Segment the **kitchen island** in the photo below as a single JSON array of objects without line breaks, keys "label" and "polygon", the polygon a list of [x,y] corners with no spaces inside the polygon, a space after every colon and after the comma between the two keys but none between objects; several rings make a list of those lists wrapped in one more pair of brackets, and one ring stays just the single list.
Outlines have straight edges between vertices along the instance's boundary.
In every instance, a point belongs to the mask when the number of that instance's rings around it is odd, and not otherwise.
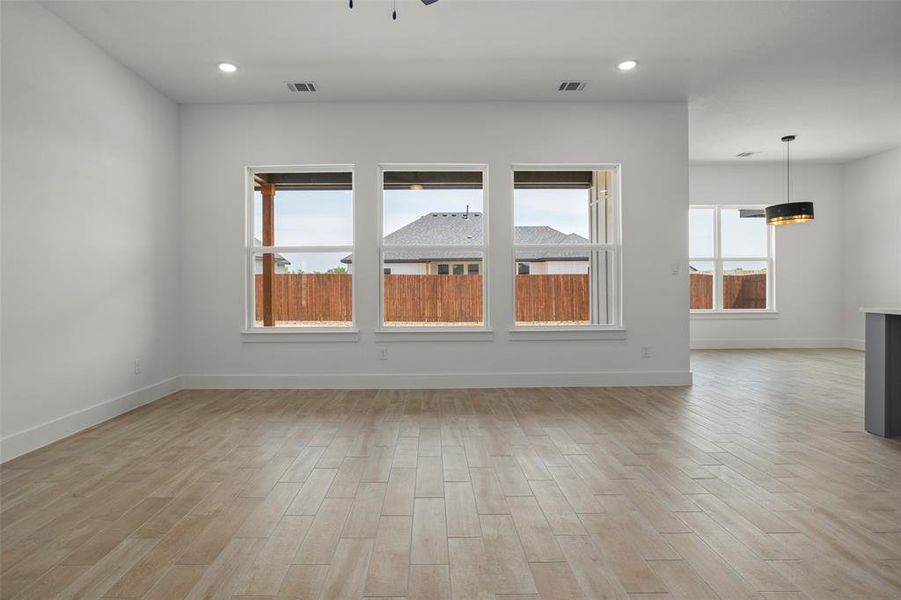
[{"label": "kitchen island", "polygon": [[901,436],[901,308],[864,308],[860,311],[866,314],[865,335],[865,428],[868,432],[885,437]]}]

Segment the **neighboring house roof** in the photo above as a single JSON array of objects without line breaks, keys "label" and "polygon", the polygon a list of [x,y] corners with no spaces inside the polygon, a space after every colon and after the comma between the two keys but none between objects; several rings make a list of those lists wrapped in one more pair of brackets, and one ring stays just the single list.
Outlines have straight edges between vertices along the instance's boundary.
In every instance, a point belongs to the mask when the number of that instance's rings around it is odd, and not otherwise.
[{"label": "neighboring house roof", "polygon": [[[550,245],[587,244],[589,240],[577,234],[565,234],[549,226],[516,226],[514,230],[514,243],[523,245],[544,244]],[[517,251],[516,260],[533,262],[552,261],[586,261],[590,258],[585,250],[562,250],[558,248],[552,248],[547,250],[527,250]]]},{"label": "neighboring house roof", "polygon": [[[277,253],[275,255],[275,261],[277,265],[286,266],[291,264],[289,260]],[[254,237],[254,246],[262,246],[262,241],[258,238]],[[256,255],[255,260],[262,261],[262,255]]]},{"label": "neighboring house roof", "polygon": [[[479,212],[433,212],[425,215],[385,237],[384,245],[412,246],[417,245],[421,246],[437,244],[458,245],[481,245],[483,241],[483,215]],[[575,234],[566,234],[548,226],[516,226],[514,233],[516,244],[552,244],[557,245],[590,243],[587,239]],[[438,261],[445,260],[481,260],[480,251],[439,250],[420,251],[393,250],[385,251],[385,263]],[[587,252],[578,250],[568,251],[551,249],[520,251],[517,255],[517,261],[529,261],[588,260]],[[348,264],[353,260],[349,254],[341,262]]]}]

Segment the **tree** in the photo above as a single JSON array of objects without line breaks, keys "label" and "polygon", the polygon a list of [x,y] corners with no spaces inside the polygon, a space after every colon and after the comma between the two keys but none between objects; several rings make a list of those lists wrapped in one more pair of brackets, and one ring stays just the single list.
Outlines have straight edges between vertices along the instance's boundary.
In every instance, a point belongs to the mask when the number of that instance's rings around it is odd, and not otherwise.
[{"label": "tree", "polygon": [[347,274],[347,268],[343,266],[337,266],[339,267],[334,267],[327,270],[326,273],[329,274]]}]

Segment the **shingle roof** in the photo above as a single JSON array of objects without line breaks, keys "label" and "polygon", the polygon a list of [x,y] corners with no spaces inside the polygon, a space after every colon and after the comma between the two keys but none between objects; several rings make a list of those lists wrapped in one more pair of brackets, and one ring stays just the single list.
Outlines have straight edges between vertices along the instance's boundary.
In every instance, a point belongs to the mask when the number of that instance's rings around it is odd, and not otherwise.
[{"label": "shingle roof", "polygon": [[483,240],[483,215],[479,212],[457,213],[433,212],[425,215],[386,236],[384,241],[385,245],[423,245],[442,244],[465,245],[481,245]]},{"label": "shingle roof", "polygon": [[[405,246],[442,244],[453,245],[481,245],[483,241],[483,215],[479,212],[431,212],[386,236],[384,241],[385,245]],[[515,243],[529,245],[545,244],[549,245],[586,244],[588,240],[576,234],[566,234],[548,226],[517,226],[514,231]],[[479,251],[437,250],[419,251],[392,250],[385,252],[385,262],[420,262],[442,260],[481,260]],[[587,252],[578,250],[568,251],[551,249],[518,251],[517,260],[537,261],[560,260],[588,260]],[[352,262],[350,255],[340,261],[348,264]]]}]

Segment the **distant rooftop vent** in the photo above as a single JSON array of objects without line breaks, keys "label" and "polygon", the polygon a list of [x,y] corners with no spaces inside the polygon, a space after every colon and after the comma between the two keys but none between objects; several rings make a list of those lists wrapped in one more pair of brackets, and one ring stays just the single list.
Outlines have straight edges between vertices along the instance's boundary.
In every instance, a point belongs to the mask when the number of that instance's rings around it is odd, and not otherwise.
[{"label": "distant rooftop vent", "polygon": [[558,92],[575,92],[584,90],[588,82],[582,81],[562,81],[558,87]]},{"label": "distant rooftop vent", "polygon": [[741,152],[735,155],[738,158],[745,158],[749,157],[758,153],[759,152],[751,151],[744,151],[746,152]]},{"label": "distant rooftop vent", "polygon": [[287,87],[293,92],[315,92],[319,91],[318,85],[314,82],[288,82]]}]

